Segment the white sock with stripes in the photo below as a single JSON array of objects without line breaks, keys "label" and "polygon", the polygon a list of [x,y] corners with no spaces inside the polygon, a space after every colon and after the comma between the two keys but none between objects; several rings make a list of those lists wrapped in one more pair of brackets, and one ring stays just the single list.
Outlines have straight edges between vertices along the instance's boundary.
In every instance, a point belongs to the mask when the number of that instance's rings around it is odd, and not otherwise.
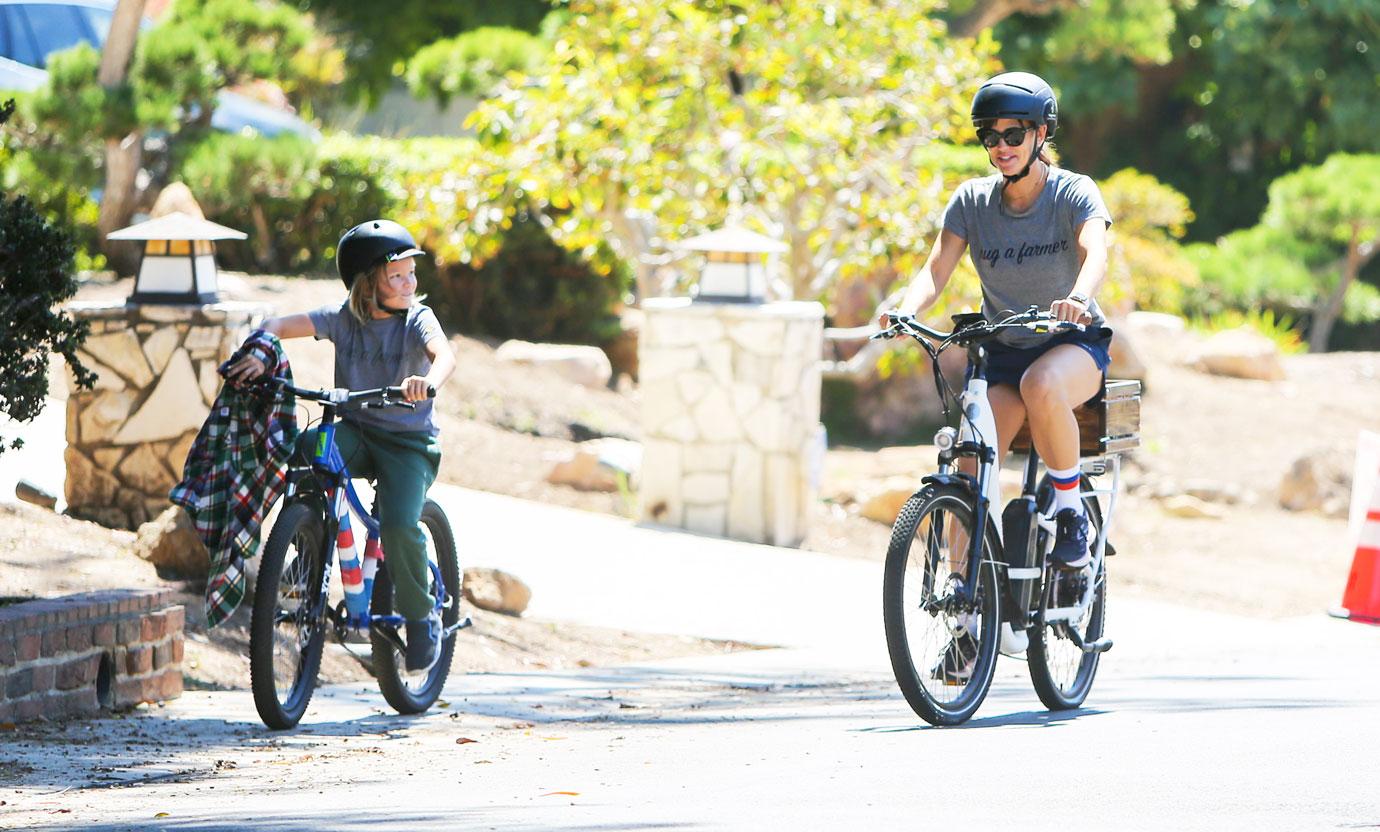
[{"label": "white sock with stripes", "polygon": [[1066,469],[1056,469],[1050,466],[1047,470],[1054,487],[1055,502],[1054,507],[1055,513],[1068,509],[1073,509],[1079,516],[1085,512],[1080,496],[1079,478],[1080,470],[1078,466]]}]

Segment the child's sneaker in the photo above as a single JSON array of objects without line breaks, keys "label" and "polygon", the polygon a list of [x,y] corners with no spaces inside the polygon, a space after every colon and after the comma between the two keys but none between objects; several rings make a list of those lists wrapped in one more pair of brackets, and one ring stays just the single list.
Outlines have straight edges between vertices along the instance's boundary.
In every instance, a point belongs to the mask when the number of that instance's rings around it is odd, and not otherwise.
[{"label": "child's sneaker", "polygon": [[1091,560],[1087,537],[1088,523],[1086,516],[1070,508],[1058,512],[1055,517],[1056,525],[1056,536],[1051,558],[1057,566],[1069,569],[1078,569],[1088,564]]},{"label": "child's sneaker", "polygon": [[434,613],[425,619],[406,621],[406,647],[405,666],[408,671],[420,671],[429,669],[436,661],[439,654],[439,639],[441,628],[441,621]]}]

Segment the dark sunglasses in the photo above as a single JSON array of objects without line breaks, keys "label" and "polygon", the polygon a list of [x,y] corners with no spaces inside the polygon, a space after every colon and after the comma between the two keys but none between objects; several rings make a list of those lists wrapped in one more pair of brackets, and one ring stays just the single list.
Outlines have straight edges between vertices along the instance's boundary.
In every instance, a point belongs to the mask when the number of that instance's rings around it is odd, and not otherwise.
[{"label": "dark sunglasses", "polygon": [[1009,147],[1018,147],[1022,145],[1028,132],[1032,132],[1033,128],[1017,127],[1008,128],[1004,132],[989,128],[985,128],[977,130],[977,137],[985,148],[995,148],[1001,140]]}]

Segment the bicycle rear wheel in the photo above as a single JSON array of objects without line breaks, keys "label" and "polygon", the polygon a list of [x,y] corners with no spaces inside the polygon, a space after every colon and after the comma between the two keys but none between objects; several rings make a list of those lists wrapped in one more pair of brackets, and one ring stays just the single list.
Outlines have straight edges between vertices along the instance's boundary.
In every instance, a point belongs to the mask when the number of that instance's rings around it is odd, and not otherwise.
[{"label": "bicycle rear wheel", "polygon": [[[1042,703],[1051,710],[1065,710],[1079,707],[1090,692],[1101,656],[1100,652],[1084,652],[1073,639],[1071,631],[1075,630],[1085,644],[1103,637],[1107,594],[1105,559],[1074,573],[1046,564],[1034,623],[1030,628],[1027,661],[1033,685]],[[1089,522],[1088,537],[1094,550],[1101,535],[1105,533],[1100,506],[1095,496],[1085,496],[1082,501]],[[1072,620],[1047,622],[1051,610],[1068,608],[1071,602],[1085,594],[1089,581],[1093,590],[1091,601]],[[1038,501],[1041,506],[1049,506],[1048,482],[1042,484]],[[1037,544],[1043,552],[1048,534],[1042,531]],[[1085,491],[1093,487],[1084,476],[1079,485]]]},{"label": "bicycle rear wheel", "polygon": [[[412,672],[407,670],[400,640],[376,626],[371,632],[374,672],[384,697],[395,710],[402,714],[422,713],[434,704],[444,687],[453,657],[455,644],[455,633],[443,639],[437,661],[427,670]],[[448,629],[459,621],[461,580],[453,532],[446,516],[437,503],[428,499],[424,504],[420,523],[426,543],[428,566],[431,576],[430,591],[433,599],[440,599],[443,626]],[[393,588],[385,560],[375,578],[371,606],[374,614],[391,614],[393,607]]]},{"label": "bicycle rear wheel", "polygon": [[296,502],[284,507],[265,545],[261,558],[251,621],[250,648],[251,686],[257,711],[268,727],[281,730],[297,726],[313,694],[322,653],[326,626],[320,613],[326,606],[318,601],[322,588],[324,531],[320,513],[304,502]]},{"label": "bicycle rear wheel", "polygon": [[969,719],[984,700],[992,680],[997,657],[1000,617],[995,567],[997,544],[989,528],[983,535],[982,564],[977,571],[977,586],[970,592],[961,592],[962,568],[974,530],[973,496],[964,489],[930,484],[909,499],[896,519],[884,569],[883,610],[888,648],[896,680],[907,702],[920,717],[934,725],[956,725]]}]

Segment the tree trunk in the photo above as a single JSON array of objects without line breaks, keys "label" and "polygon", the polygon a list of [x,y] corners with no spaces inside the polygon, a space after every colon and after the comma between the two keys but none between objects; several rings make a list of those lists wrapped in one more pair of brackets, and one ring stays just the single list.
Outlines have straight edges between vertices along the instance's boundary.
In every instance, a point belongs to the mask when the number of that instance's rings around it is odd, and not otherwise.
[{"label": "tree trunk", "polygon": [[142,133],[137,131],[121,139],[107,139],[105,153],[105,184],[99,209],[98,226],[102,247],[111,268],[121,275],[133,274],[139,262],[138,246],[127,242],[106,240],[108,234],[127,225],[136,204],[136,180],[142,161]]},{"label": "tree trunk", "polygon": [[1348,245],[1348,250],[1341,267],[1341,274],[1338,284],[1326,298],[1320,298],[1315,308],[1308,339],[1310,353],[1326,352],[1332,330],[1343,309],[1346,293],[1360,272],[1377,250],[1376,241],[1361,241],[1359,226],[1353,222],[1351,238]]},{"label": "tree trunk", "polygon": [[[141,130],[119,139],[107,139],[105,153],[105,182],[99,211],[98,224],[102,248],[112,268],[122,274],[131,274],[138,264],[138,252],[135,247],[122,243],[109,243],[106,238],[109,233],[127,225],[137,201],[137,176],[141,166],[143,137]],[[137,40],[145,0],[118,0],[103,51],[98,76],[99,83],[108,90],[124,83]]]},{"label": "tree trunk", "polygon": [[949,23],[949,34],[960,37],[975,37],[983,31],[990,28],[1013,14],[1045,15],[1058,10],[1070,8],[1076,6],[1076,0],[975,0],[971,10],[951,19]]}]

